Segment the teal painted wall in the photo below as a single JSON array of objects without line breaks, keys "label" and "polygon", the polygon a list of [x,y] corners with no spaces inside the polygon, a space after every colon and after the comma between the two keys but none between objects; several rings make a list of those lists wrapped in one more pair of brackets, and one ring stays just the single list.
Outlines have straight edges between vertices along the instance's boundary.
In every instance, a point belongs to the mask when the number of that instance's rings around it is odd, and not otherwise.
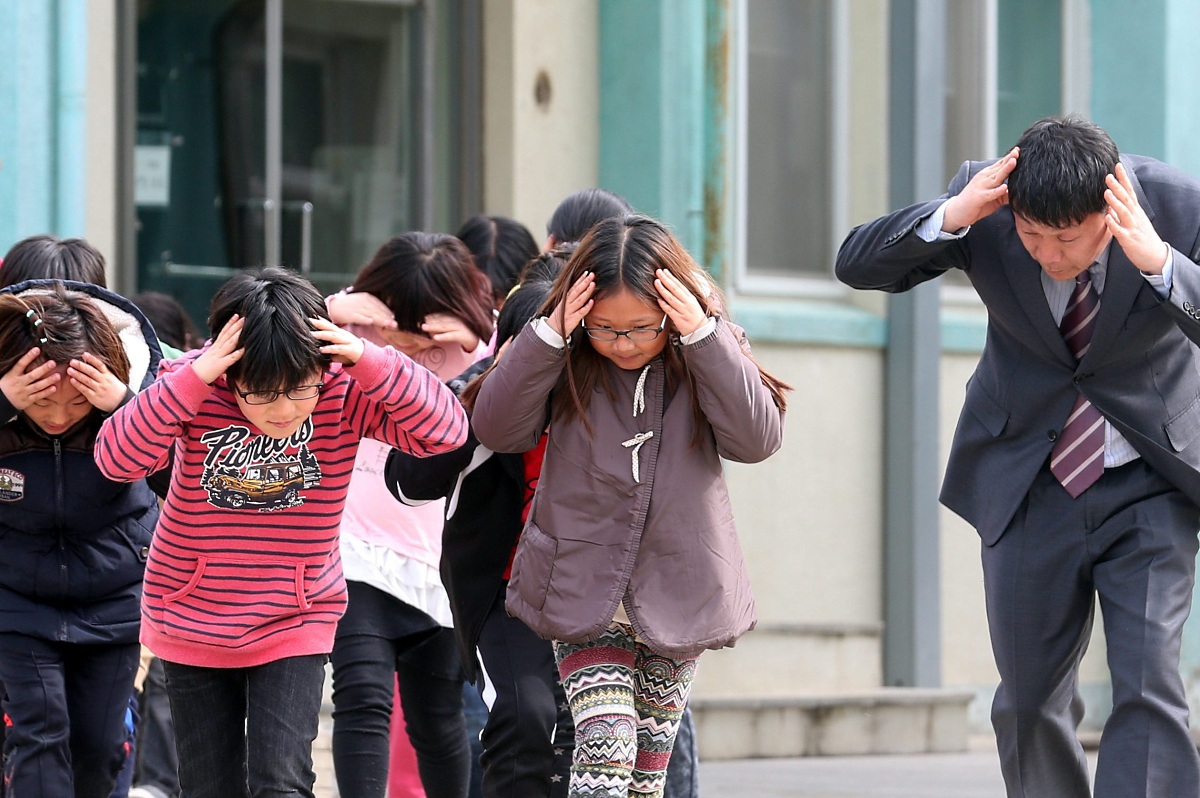
[{"label": "teal painted wall", "polygon": [[1062,103],[1061,71],[1062,13],[1060,0],[999,0],[997,16],[999,44],[997,55],[997,146],[1000,151],[1007,151],[1031,123],[1040,118],[1060,112]]},{"label": "teal painted wall", "polygon": [[0,130],[0,252],[5,251],[17,239],[31,233],[49,230],[53,227],[55,186],[54,153],[55,147],[52,85],[55,72],[55,52],[48,44],[53,40],[54,6],[52,0],[18,0],[18,2],[0,4],[0,46],[9,54],[0,70],[0,108],[8,109]]},{"label": "teal painted wall", "polygon": [[1196,40],[1196,22],[1200,17],[1200,0],[1170,0],[1166,12],[1166,62],[1169,66],[1165,75],[1165,160],[1200,179],[1200,79],[1200,48]]},{"label": "teal painted wall", "polygon": [[[1107,130],[1122,151],[1167,159],[1167,28],[1168,7],[1175,5],[1178,0],[1092,0],[1092,119]],[[1194,37],[1194,16],[1187,21],[1186,30]],[[1195,73],[1181,73],[1178,78],[1195,80]],[[1172,63],[1172,75],[1177,65]]]},{"label": "teal painted wall", "polygon": [[734,94],[732,61],[735,57],[733,29],[733,0],[706,0],[704,21],[703,94],[703,183],[702,212],[704,264],[718,281],[728,284],[732,258],[734,210],[732,200],[731,182],[735,165]]},{"label": "teal painted wall", "polygon": [[15,0],[0,4],[0,52],[7,54],[0,68],[0,176],[0,255],[15,241],[30,234],[50,232],[62,236],[84,236],[84,189],[86,178],[86,106],[87,0]]},{"label": "teal painted wall", "polygon": [[600,185],[624,196],[640,211],[667,222],[696,259],[703,259],[704,237],[705,119],[705,6],[692,0],[604,0],[600,5]]},{"label": "teal painted wall", "polygon": [[56,62],[56,80],[53,88],[55,137],[55,174],[54,231],[64,236],[86,236],[85,203],[87,132],[86,100],[87,96],[87,63],[88,41],[87,8],[90,0],[58,0],[53,43]]},{"label": "teal painted wall", "polygon": [[638,0],[608,0],[599,4],[600,20],[600,171],[600,184],[622,195],[639,210],[655,216],[661,216],[661,179],[663,163],[660,157],[664,98],[661,88],[663,30],[661,3]]}]

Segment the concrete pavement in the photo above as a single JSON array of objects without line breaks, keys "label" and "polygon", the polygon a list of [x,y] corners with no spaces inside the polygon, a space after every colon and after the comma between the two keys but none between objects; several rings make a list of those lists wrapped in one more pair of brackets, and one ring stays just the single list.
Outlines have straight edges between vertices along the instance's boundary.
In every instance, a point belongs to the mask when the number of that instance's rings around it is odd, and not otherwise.
[{"label": "concrete pavement", "polygon": [[[865,756],[833,756],[775,759],[705,760],[700,763],[700,791],[702,798],[1006,798],[993,738],[972,737],[967,752],[942,754],[908,754]],[[327,750],[317,750],[318,774],[316,794],[321,798],[337,798]],[[1095,753],[1093,748],[1088,755],[1094,773]]]},{"label": "concrete pavement", "polygon": [[[964,753],[873,756],[823,757],[713,761],[701,762],[701,793],[704,798],[1006,798],[993,740],[987,737],[971,740],[970,750]],[[1089,759],[1094,771],[1095,755],[1091,751]]]}]

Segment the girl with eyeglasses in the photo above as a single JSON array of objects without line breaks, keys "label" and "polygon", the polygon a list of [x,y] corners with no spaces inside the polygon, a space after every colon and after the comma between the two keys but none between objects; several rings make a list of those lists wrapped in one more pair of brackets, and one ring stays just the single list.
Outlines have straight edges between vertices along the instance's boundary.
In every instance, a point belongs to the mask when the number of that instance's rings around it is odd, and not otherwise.
[{"label": "girl with eyeglasses", "polygon": [[213,297],[208,325],[215,336],[206,346],[165,364],[160,378],[106,421],[96,442],[96,458],[102,472],[114,480],[136,480],[160,467],[175,452],[172,480],[149,556],[142,608],[142,641],[163,661],[174,721],[181,790],[190,798],[274,795],[313,796],[312,744],[317,734],[326,664],[348,597],[337,538],[358,442],[366,437],[413,453],[430,454],[454,449],[466,439],[466,418],[454,395],[436,376],[397,350],[367,342],[330,322],[321,294],[304,278],[283,269],[269,268],[233,276]]},{"label": "girl with eyeglasses", "polygon": [[786,386],[754,362],[742,331],[726,319],[714,286],[662,224],[641,215],[600,221],[581,241],[536,318],[521,333],[479,388],[471,422],[481,444],[498,453],[531,449],[549,427],[541,478],[512,565],[506,609],[551,641],[577,730],[569,796],[660,796],[676,732],[701,651],[730,645],[755,625],[754,607],[720,461],[758,462],[775,452],[782,441]]},{"label": "girl with eyeglasses", "polygon": [[[103,420],[151,382],[161,354],[150,325],[131,302],[92,284],[40,279],[11,284],[0,293],[0,552],[0,680],[6,688],[3,779],[11,796],[45,795],[107,798],[125,761],[126,715],[139,658],[139,607],[146,556],[158,513],[157,499],[144,480],[114,482],[98,468],[92,449]],[[85,241],[38,237],[15,244],[8,263],[24,263],[31,273],[49,273],[49,260],[68,247],[103,269],[103,257]]]}]

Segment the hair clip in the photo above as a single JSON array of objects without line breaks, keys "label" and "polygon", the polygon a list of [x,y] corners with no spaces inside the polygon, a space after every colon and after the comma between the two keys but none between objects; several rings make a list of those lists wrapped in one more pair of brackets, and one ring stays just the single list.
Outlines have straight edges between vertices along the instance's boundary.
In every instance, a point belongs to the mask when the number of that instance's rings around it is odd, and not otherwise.
[{"label": "hair clip", "polygon": [[26,318],[31,320],[35,335],[34,337],[37,338],[39,343],[44,344],[46,343],[48,339],[45,335],[39,336],[36,335],[38,328],[42,326],[43,322],[36,312],[34,308],[29,308],[26,314]]}]

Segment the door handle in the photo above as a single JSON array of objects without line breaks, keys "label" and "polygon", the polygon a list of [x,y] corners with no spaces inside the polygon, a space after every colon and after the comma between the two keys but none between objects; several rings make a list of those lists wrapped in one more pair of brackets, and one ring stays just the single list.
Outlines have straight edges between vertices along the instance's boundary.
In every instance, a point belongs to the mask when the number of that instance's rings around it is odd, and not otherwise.
[{"label": "door handle", "polygon": [[312,267],[312,226],[314,206],[311,201],[290,201],[282,203],[285,211],[299,211],[301,224],[300,234],[301,238],[300,267],[300,273],[306,277],[311,275]]}]

